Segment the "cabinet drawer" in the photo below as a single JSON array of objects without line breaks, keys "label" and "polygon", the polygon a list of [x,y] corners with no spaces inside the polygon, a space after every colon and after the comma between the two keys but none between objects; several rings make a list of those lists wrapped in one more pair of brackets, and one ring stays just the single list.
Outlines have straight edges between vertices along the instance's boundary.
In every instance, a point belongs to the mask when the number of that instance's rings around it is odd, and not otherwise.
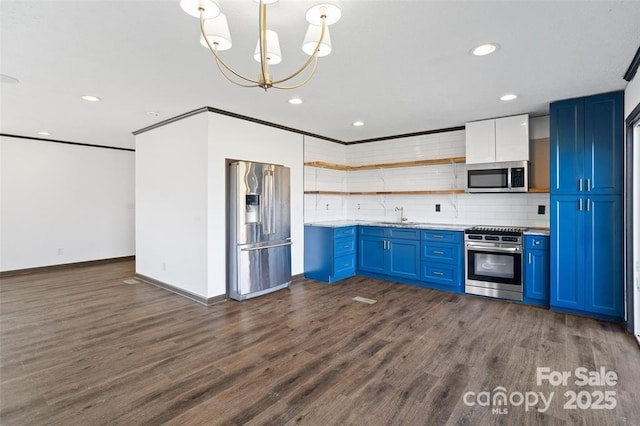
[{"label": "cabinet drawer", "polygon": [[547,236],[540,236],[524,235],[524,241],[525,249],[529,249],[548,250],[550,249],[550,238]]},{"label": "cabinet drawer", "polygon": [[387,228],[382,227],[360,226],[360,235],[374,236],[383,237],[385,236],[385,232]]},{"label": "cabinet drawer", "polygon": [[457,266],[456,265],[433,262],[422,262],[421,280],[445,285],[454,286],[458,287],[460,279]]},{"label": "cabinet drawer", "polygon": [[416,229],[406,229],[390,227],[391,228],[387,228],[388,233],[387,236],[391,238],[407,239],[416,240],[420,240],[420,230]]},{"label": "cabinet drawer", "polygon": [[335,258],[334,263],[334,275],[335,279],[338,279],[353,275],[355,274],[356,265],[355,262],[356,257],[352,254]]},{"label": "cabinet drawer", "polygon": [[346,227],[334,228],[334,237],[336,238],[340,238],[350,236],[355,236],[356,234],[356,229],[355,225],[350,227]]},{"label": "cabinet drawer", "polygon": [[421,236],[423,241],[445,242],[452,243],[460,243],[462,240],[462,232],[458,231],[449,231],[427,230],[423,230]]},{"label": "cabinet drawer", "polygon": [[457,263],[462,261],[460,256],[461,250],[461,245],[457,244],[441,244],[430,242],[421,242],[421,256],[422,260],[426,260],[447,263]]},{"label": "cabinet drawer", "polygon": [[338,238],[334,240],[334,254],[336,257],[341,256],[348,253],[353,253],[355,250],[355,246],[356,242],[355,235],[350,237],[342,238]]}]

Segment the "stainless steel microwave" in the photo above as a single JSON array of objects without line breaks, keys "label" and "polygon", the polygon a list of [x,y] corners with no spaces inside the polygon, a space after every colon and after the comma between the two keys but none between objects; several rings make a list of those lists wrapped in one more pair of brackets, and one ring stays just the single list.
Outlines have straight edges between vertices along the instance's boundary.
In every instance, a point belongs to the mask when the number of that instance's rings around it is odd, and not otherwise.
[{"label": "stainless steel microwave", "polygon": [[517,162],[505,162],[495,163],[473,164],[467,165],[466,191],[472,193],[515,192],[528,192],[529,188],[529,161],[519,161]]}]

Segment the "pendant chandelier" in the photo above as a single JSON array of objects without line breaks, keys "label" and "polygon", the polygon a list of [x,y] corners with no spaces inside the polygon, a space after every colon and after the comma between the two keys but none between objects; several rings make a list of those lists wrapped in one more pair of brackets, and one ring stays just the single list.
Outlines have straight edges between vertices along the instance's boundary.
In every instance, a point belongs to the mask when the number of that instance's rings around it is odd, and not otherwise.
[{"label": "pendant chandelier", "polygon": [[[307,83],[316,71],[318,58],[330,54],[332,46],[328,26],[338,21],[342,15],[336,0],[327,0],[323,3],[312,6],[306,13],[306,18],[309,24],[301,49],[310,57],[294,72],[286,77],[275,79],[270,73],[269,66],[280,63],[282,59],[279,42],[278,35],[275,31],[268,29],[267,22],[267,4],[275,3],[279,0],[254,0],[259,3],[258,40],[253,57],[260,65],[260,70],[257,78],[249,78],[236,71],[221,58],[219,52],[230,49],[232,45],[229,29],[225,15],[221,13],[218,4],[213,0],[181,0],[180,4],[183,10],[190,15],[199,18],[201,35],[200,41],[203,46],[208,47],[214,56],[218,67],[223,76],[233,83],[243,87],[259,87],[266,90],[270,88],[283,89],[295,89]],[[297,77],[298,81],[284,84]],[[305,77],[300,75],[307,70]]]}]

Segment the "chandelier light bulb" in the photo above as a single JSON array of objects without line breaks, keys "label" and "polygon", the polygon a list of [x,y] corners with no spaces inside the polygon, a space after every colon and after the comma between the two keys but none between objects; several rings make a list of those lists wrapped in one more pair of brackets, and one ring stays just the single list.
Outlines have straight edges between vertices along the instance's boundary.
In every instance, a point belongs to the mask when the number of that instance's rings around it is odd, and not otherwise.
[{"label": "chandelier light bulb", "polygon": [[[302,46],[302,50],[308,55],[313,55],[314,53],[322,32],[322,28],[311,24],[309,24]],[[317,52],[317,56],[320,57],[330,55],[332,48],[331,40],[328,27],[325,27],[325,31],[323,39]]]},{"label": "chandelier light bulb", "polygon": [[[229,50],[232,46],[232,42],[228,25],[227,20],[224,14],[220,13],[216,18],[205,20],[204,26],[207,37],[211,45],[215,47],[219,51]],[[201,33],[200,38],[200,42],[204,47],[208,48],[208,45]]]},{"label": "chandelier light bulb", "polygon": [[212,0],[181,0],[180,5],[183,10],[188,14],[197,18],[201,17],[200,16],[200,9],[203,9],[203,19],[211,19],[216,17],[220,14],[220,10],[216,2]]},{"label": "chandelier light bulb", "polygon": [[319,4],[313,6],[308,10],[306,14],[306,18],[309,23],[313,25],[320,26],[323,24],[323,15],[325,18],[325,24],[328,26],[333,24],[339,21],[341,17],[341,11],[336,2],[327,2]]},{"label": "chandelier light bulb", "polygon": [[[274,65],[279,63],[282,61],[282,57],[280,47],[278,34],[272,30],[266,30],[266,38],[267,50],[266,54],[267,60],[269,65]],[[260,40],[258,40],[254,54],[254,58],[257,62],[261,62],[260,47]]]}]

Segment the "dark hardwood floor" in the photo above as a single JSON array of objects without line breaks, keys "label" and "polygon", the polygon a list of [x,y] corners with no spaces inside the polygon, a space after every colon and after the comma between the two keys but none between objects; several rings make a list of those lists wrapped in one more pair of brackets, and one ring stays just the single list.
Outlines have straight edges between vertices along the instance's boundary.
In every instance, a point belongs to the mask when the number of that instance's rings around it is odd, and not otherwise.
[{"label": "dark hardwood floor", "polygon": [[[460,424],[580,424],[585,425],[640,424],[640,351],[634,339],[618,325],[517,304],[443,292],[359,277],[328,285],[302,279],[289,289],[242,303],[232,301],[207,307],[147,284],[124,284],[134,273],[133,261],[3,278],[0,287],[0,425],[201,424],[419,425]],[[615,409],[565,409],[566,391],[582,392],[582,406],[600,391],[614,391]],[[602,366],[618,374],[616,386],[577,386],[574,373],[579,366],[595,371]],[[536,367],[572,372],[567,385],[536,384]],[[515,402],[500,406],[478,405],[478,393],[491,392],[498,386]],[[543,403],[526,408],[516,393],[554,395],[547,411],[541,412]],[[377,300],[373,306],[351,300],[357,295]],[[507,414],[492,413],[492,408],[508,410]]]}]

